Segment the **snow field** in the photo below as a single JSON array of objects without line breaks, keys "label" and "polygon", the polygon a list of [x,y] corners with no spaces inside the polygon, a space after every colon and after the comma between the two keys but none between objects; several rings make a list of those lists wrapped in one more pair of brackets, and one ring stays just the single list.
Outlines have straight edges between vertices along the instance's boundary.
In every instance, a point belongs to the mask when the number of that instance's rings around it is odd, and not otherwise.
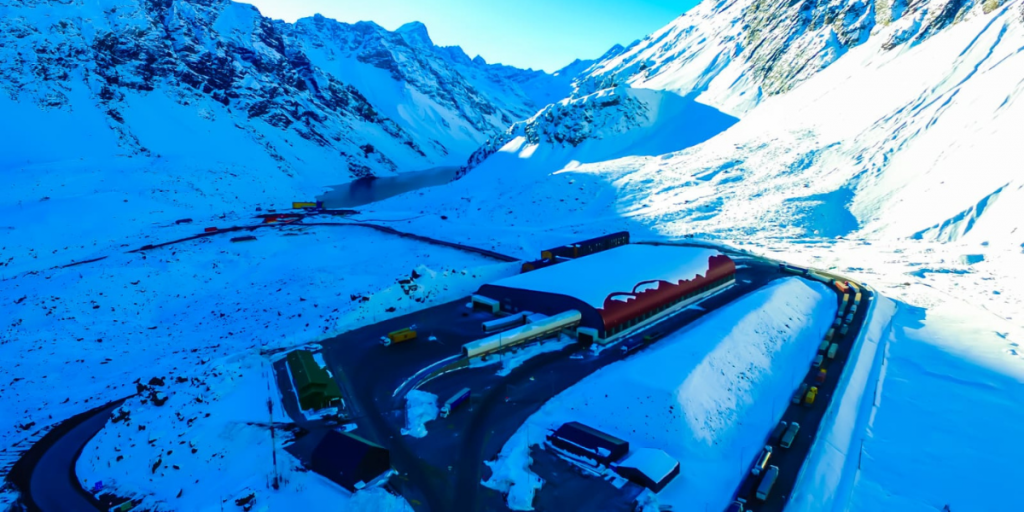
[{"label": "snow field", "polygon": [[[316,507],[325,502],[336,503],[345,511],[411,510],[403,500],[380,489],[370,489],[352,494],[314,472],[308,471],[283,449],[293,436],[282,426],[291,422],[283,410],[280,394],[274,382],[270,359],[247,353],[212,362],[208,371],[186,383],[153,386],[154,391],[166,389],[167,401],[159,406],[147,397],[131,399],[114,413],[123,419],[111,422],[85,447],[75,470],[86,490],[101,481],[104,490],[121,496],[142,497],[142,507],[152,510],[218,510],[235,507],[234,500],[255,493],[255,511]],[[275,491],[270,485],[276,480],[279,486]]]},{"label": "snow field", "polygon": [[877,382],[866,427],[860,434],[862,444],[850,457],[859,457],[847,510],[904,510],[914,512],[940,510],[947,505],[954,511],[976,512],[1004,509],[1019,489],[1024,447],[1020,442],[1021,427],[1024,423],[1024,359],[1019,352],[1024,333],[1018,324],[999,319],[962,301],[945,299],[926,309],[901,304],[885,340],[885,365]]},{"label": "snow field", "polygon": [[632,357],[603,368],[548,402],[525,423],[491,466],[497,476],[491,479],[493,486],[513,489],[516,496],[509,504],[529,504],[535,484],[522,466],[528,455],[523,438],[528,435],[532,444],[542,443],[547,432],[569,421],[578,421],[629,441],[632,446],[662,449],[681,463],[681,474],[659,494],[659,502],[681,509],[723,509],[764,439],[782,415],[797,384],[805,377],[819,342],[835,316],[835,294],[823,284],[786,277],[709,314]]},{"label": "snow field", "polygon": [[[141,254],[117,255],[96,263],[8,279],[0,289],[0,303],[6,304],[0,358],[11,363],[0,366],[0,445],[10,447],[42,428],[105,402],[136,393],[136,380],[144,384],[154,377],[163,377],[172,393],[178,379],[202,379],[215,370],[212,363],[228,356],[256,355],[262,350],[305,345],[365,324],[470,294],[484,281],[505,277],[514,266],[454,250],[378,233],[369,229],[320,227],[257,231],[255,243],[231,244],[226,235],[193,241]],[[397,280],[408,279],[414,270],[420,274],[417,291],[405,293]]]}]

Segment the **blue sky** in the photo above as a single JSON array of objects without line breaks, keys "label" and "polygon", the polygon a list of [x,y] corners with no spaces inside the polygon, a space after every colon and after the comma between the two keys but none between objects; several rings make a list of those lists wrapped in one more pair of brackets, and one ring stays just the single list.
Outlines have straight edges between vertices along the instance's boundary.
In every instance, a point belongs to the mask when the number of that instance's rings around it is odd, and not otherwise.
[{"label": "blue sky", "polygon": [[488,61],[553,71],[578,58],[596,58],[616,43],[625,45],[658,29],[697,4],[699,0],[515,0],[511,1],[479,0],[238,0],[258,6],[264,15],[289,21],[319,13],[344,22],[371,20],[392,31],[410,20],[425,23],[435,44],[460,46],[471,56],[480,55]]}]

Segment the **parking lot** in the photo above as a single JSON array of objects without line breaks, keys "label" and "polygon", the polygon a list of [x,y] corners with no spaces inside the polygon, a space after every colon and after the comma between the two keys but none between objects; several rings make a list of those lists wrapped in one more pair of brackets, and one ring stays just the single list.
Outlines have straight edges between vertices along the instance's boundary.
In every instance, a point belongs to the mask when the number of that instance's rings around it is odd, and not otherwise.
[{"label": "parking lot", "polygon": [[[574,343],[563,350],[536,355],[504,377],[496,374],[501,365],[462,369],[429,381],[421,388],[438,396],[441,403],[461,388],[471,388],[473,397],[448,418],[440,418],[427,424],[429,435],[422,439],[400,435],[405,423],[404,393],[438,364],[457,358],[463,344],[483,337],[481,323],[495,317],[489,313],[470,311],[466,298],[354,330],[322,342],[324,359],[340,386],[346,402],[345,415],[357,424],[359,434],[390,449],[394,468],[400,473],[391,480],[393,487],[407,498],[416,510],[505,510],[503,495],[478,484],[490,474],[483,461],[494,458],[512,434],[549,399],[604,366],[628,356],[616,346],[596,354]],[[688,308],[622,340],[619,345],[634,345],[651,331],[668,332],[681,328],[707,313],[781,276],[776,265],[758,262],[746,262],[737,272],[736,285],[703,301],[700,308]],[[624,493],[602,480],[576,482],[568,465],[559,471],[554,460],[549,467],[553,478],[566,477],[566,486],[552,486],[537,498],[545,503],[579,504],[576,508],[562,510],[588,510],[569,490],[594,486],[595,493]],[[415,324],[417,339],[385,347],[378,342],[383,335]]]}]

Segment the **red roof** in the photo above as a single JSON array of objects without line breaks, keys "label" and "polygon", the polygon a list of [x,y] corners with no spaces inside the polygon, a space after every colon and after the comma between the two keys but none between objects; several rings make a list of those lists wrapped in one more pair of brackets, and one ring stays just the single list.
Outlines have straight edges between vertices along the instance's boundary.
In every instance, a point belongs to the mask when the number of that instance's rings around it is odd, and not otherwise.
[{"label": "red roof", "polygon": [[616,292],[608,295],[604,302],[603,308],[599,309],[606,329],[611,329],[649,311],[670,303],[703,286],[727,276],[735,274],[735,263],[726,255],[715,255],[708,258],[708,269],[705,275],[697,275],[693,279],[670,282],[662,280],[654,280],[637,283],[629,292]]}]

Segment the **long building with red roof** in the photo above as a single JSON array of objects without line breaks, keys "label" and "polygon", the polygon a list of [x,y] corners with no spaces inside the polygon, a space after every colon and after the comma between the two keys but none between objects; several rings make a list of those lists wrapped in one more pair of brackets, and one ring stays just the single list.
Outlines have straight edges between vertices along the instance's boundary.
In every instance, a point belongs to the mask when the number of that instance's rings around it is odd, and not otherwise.
[{"label": "long building with red roof", "polygon": [[497,308],[507,313],[529,311],[551,315],[574,309],[581,312],[582,320],[578,331],[582,341],[604,342],[669,315],[734,283],[736,266],[729,257],[713,249],[689,247],[630,244],[518,275],[482,286],[474,297],[475,302]]}]

